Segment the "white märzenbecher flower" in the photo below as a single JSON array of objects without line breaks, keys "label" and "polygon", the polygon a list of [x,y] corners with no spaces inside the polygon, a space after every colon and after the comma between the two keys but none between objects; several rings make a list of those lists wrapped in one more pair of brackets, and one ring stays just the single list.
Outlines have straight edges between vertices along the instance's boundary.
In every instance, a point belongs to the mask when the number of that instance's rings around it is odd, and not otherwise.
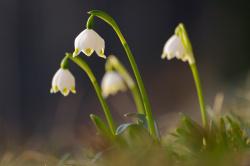
[{"label": "white m\u00e4rzenbecher flower", "polygon": [[59,91],[65,96],[67,96],[71,90],[72,93],[76,93],[75,88],[75,79],[71,72],[67,69],[60,68],[55,74],[52,80],[52,84],[51,93],[57,93]]},{"label": "white m\u00e4rzenbecher flower", "polygon": [[105,43],[104,39],[98,34],[93,30],[91,29],[85,29],[76,37],[74,42],[75,50],[73,54],[73,57],[77,56],[81,52],[88,56],[91,56],[94,51],[96,52],[99,57],[106,58],[105,54],[104,56]]},{"label": "white m\u00e4rzenbecher flower", "polygon": [[102,94],[104,97],[108,97],[110,95],[115,95],[117,92],[122,91],[126,91],[127,88],[125,83],[122,77],[116,72],[112,71],[107,71],[109,72],[106,72],[102,80],[101,85],[102,90]]},{"label": "white m\u00e4rzenbecher flower", "polygon": [[195,63],[194,62],[194,60],[193,53],[188,51],[183,44],[181,38],[176,35],[172,35],[165,44],[162,55],[163,60],[165,58],[167,58],[169,60],[176,58],[181,60],[185,62],[189,62],[189,64]]}]

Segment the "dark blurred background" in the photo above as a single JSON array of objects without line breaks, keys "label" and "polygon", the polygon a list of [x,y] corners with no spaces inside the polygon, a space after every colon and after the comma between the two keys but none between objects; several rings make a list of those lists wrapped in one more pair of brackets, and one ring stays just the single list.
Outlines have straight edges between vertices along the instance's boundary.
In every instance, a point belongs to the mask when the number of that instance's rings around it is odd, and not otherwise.
[{"label": "dark blurred background", "polygon": [[[211,104],[214,96],[218,91],[225,91],[228,84],[232,84],[244,78],[250,67],[249,45],[250,29],[250,6],[247,0],[209,0],[205,1],[197,0],[182,1],[170,0],[153,0],[149,1],[141,0],[42,0],[0,0],[0,50],[1,54],[0,67],[1,78],[0,83],[1,90],[0,97],[0,150],[17,149],[21,147],[40,149],[45,149],[49,147],[60,150],[73,148],[85,141],[94,133],[90,133],[91,124],[89,118],[90,113],[95,113],[102,116],[102,111],[94,91],[87,76],[73,64],[71,64],[71,71],[75,75],[77,83],[77,94],[64,97],[59,94],[53,95],[49,93],[52,78],[59,66],[60,61],[66,51],[73,51],[74,38],[85,28],[85,24],[88,17],[87,12],[92,9],[100,9],[105,11],[115,18],[134,54],[150,97],[155,117],[159,119],[166,117],[163,121],[167,123],[171,113],[193,111],[197,113],[199,109],[192,77],[188,65],[176,60],[167,61],[160,58],[165,41],[173,34],[175,26],[181,21],[185,24],[192,42],[206,97],[207,104]],[[105,23],[96,18],[95,29],[106,41],[106,55],[115,54],[129,68],[129,64],[119,41],[112,29]],[[129,91],[108,99],[112,112],[118,122],[128,121],[122,117],[123,113],[136,111]],[[94,54],[89,58],[81,54],[91,67],[97,78],[100,82],[104,71],[105,61]]]}]

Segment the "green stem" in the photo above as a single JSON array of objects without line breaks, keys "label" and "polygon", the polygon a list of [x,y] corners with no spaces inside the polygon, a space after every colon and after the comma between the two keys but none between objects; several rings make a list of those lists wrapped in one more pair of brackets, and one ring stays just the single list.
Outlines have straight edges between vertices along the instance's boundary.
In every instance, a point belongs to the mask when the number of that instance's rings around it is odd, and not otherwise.
[{"label": "green stem", "polygon": [[150,133],[154,139],[157,139],[156,129],[155,128],[154,121],[152,113],[151,108],[147,94],[141,77],[139,73],[138,68],[133,55],[127,43],[118,26],[114,19],[106,13],[102,11],[96,10],[95,10],[88,12],[88,13],[99,18],[103,20],[111,26],[114,30],[118,36],[124,48],[131,65],[133,71],[139,88],[144,105],[145,110]]},{"label": "green stem", "polygon": [[200,108],[202,121],[203,127],[206,128],[207,126],[207,117],[205,105],[204,99],[202,91],[202,89],[200,81],[199,74],[197,68],[196,63],[192,63],[194,64],[190,64],[190,66],[194,79],[197,92]]},{"label": "green stem", "polygon": [[106,68],[107,72],[109,70],[115,69],[122,77],[125,81],[127,85],[131,91],[131,92],[133,96],[138,113],[143,114],[145,114],[144,109],[144,107],[139,90],[134,81],[131,77],[127,70],[126,69],[120,62],[116,57],[111,55],[111,56],[108,57],[106,64]]},{"label": "green stem", "polygon": [[131,87],[130,88],[130,89],[134,99],[138,113],[141,114],[145,114],[144,109],[144,107],[141,99],[141,95],[140,95],[138,87],[135,85]]},{"label": "green stem", "polygon": [[68,69],[69,67],[68,60],[69,56],[67,54],[62,60],[60,66],[62,69]]},{"label": "green stem", "polygon": [[108,106],[105,100],[102,95],[101,89],[93,73],[88,65],[83,59],[78,56],[73,58],[71,54],[70,56],[68,57],[82,69],[85,71],[90,79],[93,86],[95,90],[99,100],[103,109],[109,126],[112,134],[115,135],[115,125],[111,114]]}]

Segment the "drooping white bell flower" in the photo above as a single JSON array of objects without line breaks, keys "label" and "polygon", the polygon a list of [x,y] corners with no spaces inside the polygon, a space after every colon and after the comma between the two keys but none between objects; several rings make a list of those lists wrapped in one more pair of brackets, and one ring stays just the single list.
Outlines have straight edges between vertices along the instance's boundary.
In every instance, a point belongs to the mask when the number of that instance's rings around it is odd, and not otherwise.
[{"label": "drooping white bell flower", "polygon": [[57,93],[59,91],[65,96],[67,96],[71,90],[72,93],[76,93],[75,88],[75,79],[71,72],[67,69],[60,68],[55,74],[52,80],[52,87],[50,92],[53,93]]},{"label": "drooping white bell flower", "polygon": [[102,93],[104,97],[108,97],[110,95],[115,95],[117,92],[122,91],[126,91],[127,89],[126,85],[122,77],[116,72],[112,71],[107,71],[109,72],[106,72],[103,78],[101,83]]},{"label": "drooping white bell flower", "polygon": [[94,51],[96,52],[99,57],[106,58],[105,54],[104,56],[105,43],[104,39],[98,34],[93,30],[91,29],[85,29],[76,37],[74,42],[75,50],[73,54],[73,57],[77,56],[81,52],[88,56],[91,56]]},{"label": "drooping white bell flower", "polygon": [[194,60],[193,53],[188,51],[183,44],[181,38],[176,35],[172,35],[165,44],[162,55],[163,60],[165,58],[167,58],[169,60],[176,58],[181,60],[185,62],[189,62],[189,64],[193,64],[194,62]]}]

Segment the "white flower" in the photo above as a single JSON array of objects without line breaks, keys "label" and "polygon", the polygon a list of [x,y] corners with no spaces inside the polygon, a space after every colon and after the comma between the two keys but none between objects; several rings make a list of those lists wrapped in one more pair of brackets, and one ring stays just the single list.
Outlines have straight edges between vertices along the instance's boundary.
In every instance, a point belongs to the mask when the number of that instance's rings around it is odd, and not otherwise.
[{"label": "white flower", "polygon": [[194,60],[193,53],[188,51],[183,44],[181,38],[176,35],[172,35],[165,44],[162,55],[162,58],[167,58],[169,60],[176,58],[181,60],[185,62],[189,62],[189,64],[193,64],[194,62]]},{"label": "white flower", "polygon": [[101,85],[102,89],[102,93],[104,97],[108,97],[109,95],[113,95],[120,91],[126,91],[127,88],[123,79],[117,72],[111,71],[107,71],[109,72],[106,72],[102,80]]},{"label": "white flower", "polygon": [[66,69],[60,68],[55,74],[52,80],[52,84],[51,93],[55,93],[59,91],[65,96],[67,96],[71,90],[72,93],[76,93],[75,88],[75,79],[74,77],[68,69]]},{"label": "white flower", "polygon": [[74,47],[75,45],[75,50],[73,54],[73,57],[77,56],[82,51],[85,55],[90,56],[95,51],[99,57],[106,58],[105,54],[104,56],[105,43],[104,39],[93,30],[91,29],[85,29],[75,38]]}]

